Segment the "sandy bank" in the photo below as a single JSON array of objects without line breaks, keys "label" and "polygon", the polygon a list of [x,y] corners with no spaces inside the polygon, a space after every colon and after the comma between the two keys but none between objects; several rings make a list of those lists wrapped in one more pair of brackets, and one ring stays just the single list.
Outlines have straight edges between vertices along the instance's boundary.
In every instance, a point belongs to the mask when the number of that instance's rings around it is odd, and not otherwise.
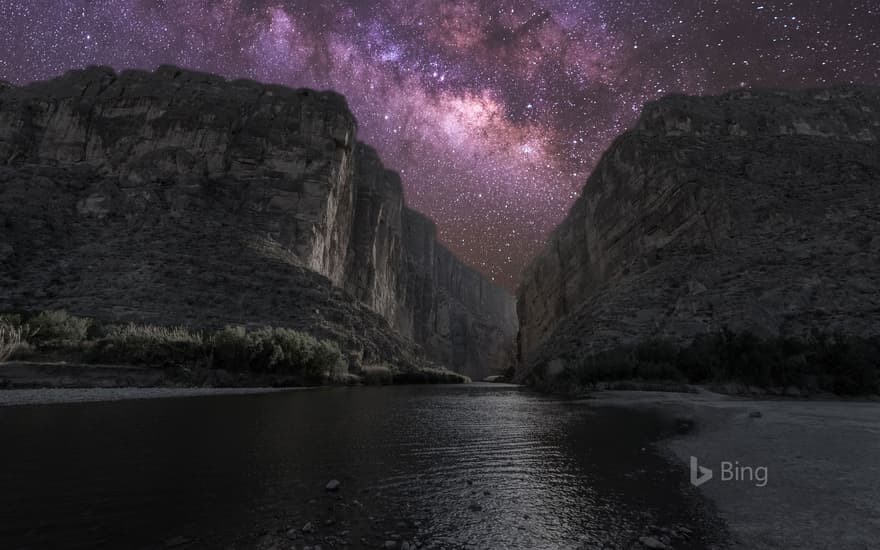
[{"label": "sandy bank", "polygon": [[[734,548],[753,549],[875,549],[880,541],[880,403],[851,401],[769,400],[743,399],[706,392],[694,394],[610,391],[597,393],[590,403],[599,406],[638,406],[656,408],[679,419],[683,427],[693,422],[693,430],[662,443],[687,468],[693,455],[701,465],[713,470],[713,478],[700,486],[700,490],[713,501],[730,527]],[[766,483],[761,482],[763,472],[756,469],[766,467]]]},{"label": "sandy bank", "polygon": [[0,390],[0,406],[64,403],[106,401],[114,401],[132,399],[143,399],[247,394],[257,394],[284,391],[292,391],[301,390],[306,388],[154,388],[121,387],[123,388],[62,388],[18,389]]}]

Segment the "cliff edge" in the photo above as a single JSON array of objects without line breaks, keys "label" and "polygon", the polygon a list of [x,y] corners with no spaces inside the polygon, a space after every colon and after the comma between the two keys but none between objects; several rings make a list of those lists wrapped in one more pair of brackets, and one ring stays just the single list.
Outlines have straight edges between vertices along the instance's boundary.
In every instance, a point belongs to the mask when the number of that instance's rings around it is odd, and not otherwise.
[{"label": "cliff edge", "polygon": [[513,298],[459,261],[437,241],[433,224],[406,207],[400,182],[371,149],[357,141],[357,124],[341,95],[222,78],[166,66],[150,72],[91,67],[48,82],[0,89],[0,310],[61,308],[109,321],[140,321],[208,328],[228,324],[289,326],[338,341],[345,351],[366,362],[418,363],[426,359],[475,378],[502,367],[516,328]]},{"label": "cliff edge", "polygon": [[564,363],[618,346],[655,339],[684,343],[697,335],[726,329],[772,336],[801,336],[815,330],[828,333],[835,331],[867,337],[880,332],[880,88],[852,86],[817,90],[791,91],[737,91],[714,97],[671,96],[646,106],[636,126],[618,138],[606,152],[570,212],[526,271],[518,293],[520,378],[557,359]]}]

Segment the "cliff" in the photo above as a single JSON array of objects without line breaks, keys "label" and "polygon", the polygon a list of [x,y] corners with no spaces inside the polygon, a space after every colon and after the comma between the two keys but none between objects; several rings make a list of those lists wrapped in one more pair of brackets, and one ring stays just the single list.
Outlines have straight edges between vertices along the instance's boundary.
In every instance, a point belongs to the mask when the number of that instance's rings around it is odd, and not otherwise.
[{"label": "cliff", "polygon": [[92,67],[54,80],[21,87],[0,86],[0,310],[61,308],[110,321],[132,320],[214,327],[229,323],[286,325],[338,340],[343,348],[366,361],[414,364],[425,358],[474,377],[482,377],[504,360],[500,354],[516,333],[513,298],[462,264],[437,242],[433,225],[406,207],[398,176],[384,169],[376,153],[357,141],[357,124],[341,95],[240,81],[163,66],[153,73]]},{"label": "cliff", "polygon": [[813,330],[871,336],[880,331],[880,88],[842,87],[823,90],[793,91],[739,91],[716,97],[671,96],[646,106],[636,126],[616,140],[602,158],[564,222],[554,231],[547,246],[527,269],[518,292],[520,376],[556,359],[567,361],[620,345],[656,338],[684,343],[696,335],[726,328],[765,335],[801,336]]}]

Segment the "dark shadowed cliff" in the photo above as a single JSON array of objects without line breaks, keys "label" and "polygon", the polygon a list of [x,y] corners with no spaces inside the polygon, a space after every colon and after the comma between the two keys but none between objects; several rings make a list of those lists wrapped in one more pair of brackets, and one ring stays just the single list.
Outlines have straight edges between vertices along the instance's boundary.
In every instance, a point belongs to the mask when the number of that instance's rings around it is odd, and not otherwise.
[{"label": "dark shadowed cliff", "polygon": [[333,339],[366,362],[417,363],[424,357],[470,376],[481,377],[502,366],[516,330],[513,298],[459,261],[437,241],[433,223],[406,207],[398,176],[384,168],[374,151],[356,141],[357,124],[342,97],[331,92],[296,90],[162,67],[154,73],[93,68],[23,87],[0,85],[0,310],[63,308],[108,320],[129,320],[211,327],[227,324],[273,324],[298,328]]},{"label": "dark shadowed cliff", "polygon": [[669,97],[647,106],[635,128],[621,136],[607,151],[564,222],[553,233],[548,244],[525,273],[518,295],[520,376],[560,358],[560,365],[615,346],[653,339],[681,342],[724,328],[771,336],[802,336],[814,330],[872,337],[880,331],[880,89],[868,87],[842,87],[808,91],[739,91],[716,97]]}]

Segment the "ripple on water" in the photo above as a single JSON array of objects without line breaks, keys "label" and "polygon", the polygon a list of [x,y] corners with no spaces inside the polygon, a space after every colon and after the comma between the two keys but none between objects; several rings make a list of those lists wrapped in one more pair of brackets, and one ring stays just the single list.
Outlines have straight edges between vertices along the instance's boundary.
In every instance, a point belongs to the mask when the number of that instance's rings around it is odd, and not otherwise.
[{"label": "ripple on water", "polygon": [[[256,524],[281,532],[310,522],[334,532],[356,528],[347,512],[363,506],[365,528],[384,533],[376,518],[417,527],[419,540],[452,548],[569,548],[591,544],[615,547],[630,545],[651,521],[671,521],[676,518],[656,519],[686,502],[677,489],[681,476],[636,476],[634,471],[660,472],[663,462],[643,450],[657,423],[650,417],[594,409],[513,389],[475,386],[352,388],[265,395],[29,407],[0,410],[0,428],[16,454],[5,456],[6,467],[0,470],[0,519],[15,529],[0,530],[0,547],[19,545],[37,532],[45,543],[56,539],[87,546],[97,525],[105,541],[125,541],[127,546],[139,546],[179,535],[195,540],[246,538]],[[328,479],[339,479],[343,485],[331,495],[324,488]]]}]

